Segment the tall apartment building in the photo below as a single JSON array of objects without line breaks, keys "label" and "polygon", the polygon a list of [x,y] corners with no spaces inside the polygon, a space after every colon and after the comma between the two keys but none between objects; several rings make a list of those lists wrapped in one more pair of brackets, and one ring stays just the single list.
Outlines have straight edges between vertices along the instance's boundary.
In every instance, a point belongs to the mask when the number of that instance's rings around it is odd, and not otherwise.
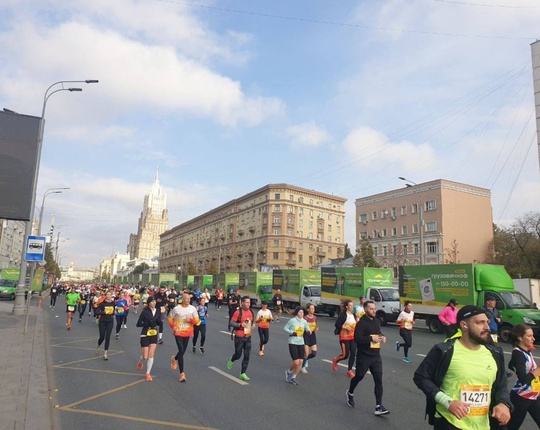
[{"label": "tall apartment building", "polygon": [[[423,256],[424,264],[441,264],[451,262],[471,263],[486,261],[489,245],[493,238],[493,226],[490,190],[465,184],[439,179],[386,192],[357,199],[355,203],[356,207],[356,237],[358,242],[366,237],[373,246],[376,259],[384,267],[397,269],[398,265],[419,264]],[[421,241],[420,228],[423,228]]]},{"label": "tall apartment building", "polygon": [[143,207],[138,224],[138,233],[130,235],[127,251],[131,259],[151,259],[159,256],[160,242],[160,236],[168,227],[168,211],[166,207],[166,195],[159,181],[157,170],[156,175],[149,193],[145,195]]},{"label": "tall apartment building", "polygon": [[344,198],[286,184],[269,184],[173,228],[161,234],[160,257],[160,272],[185,273],[191,263],[198,274],[209,273],[212,267],[218,273],[251,271],[262,266],[285,268],[310,269],[329,259],[344,257]]},{"label": "tall apartment building", "polygon": [[20,267],[24,244],[26,223],[23,221],[10,220],[0,219],[0,268]]}]

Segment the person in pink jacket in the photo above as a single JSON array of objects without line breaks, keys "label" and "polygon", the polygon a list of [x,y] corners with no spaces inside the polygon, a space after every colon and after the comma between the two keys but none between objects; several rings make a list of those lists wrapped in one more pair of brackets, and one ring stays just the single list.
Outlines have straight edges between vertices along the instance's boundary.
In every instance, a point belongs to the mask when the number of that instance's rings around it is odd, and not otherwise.
[{"label": "person in pink jacket", "polygon": [[438,317],[441,323],[445,327],[447,338],[452,337],[457,331],[457,315],[458,311],[457,307],[458,303],[456,299],[451,299],[448,303],[439,314]]}]

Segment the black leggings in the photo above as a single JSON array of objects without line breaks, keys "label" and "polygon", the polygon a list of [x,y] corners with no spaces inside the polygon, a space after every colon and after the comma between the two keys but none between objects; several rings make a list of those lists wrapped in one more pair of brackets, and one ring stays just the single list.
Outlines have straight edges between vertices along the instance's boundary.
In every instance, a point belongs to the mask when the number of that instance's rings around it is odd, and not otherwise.
[{"label": "black leggings", "polygon": [[122,327],[122,323],[124,319],[125,315],[121,314],[123,315],[115,315],[116,321],[116,333],[117,335],[120,331]]},{"label": "black leggings", "polygon": [[399,333],[402,338],[403,338],[404,342],[405,343],[400,343],[400,346],[403,347],[404,351],[404,357],[408,357],[408,351],[412,346],[412,330],[409,330],[401,328]]},{"label": "black leggings", "polygon": [[245,373],[247,369],[249,363],[251,347],[251,336],[243,337],[235,336],[234,340],[235,352],[230,360],[233,362],[241,358],[243,353],[243,358],[241,368],[241,373]]},{"label": "black leggings", "polygon": [[86,310],[86,308],[87,304],[80,304],[79,302],[78,306],[79,320],[81,320]]},{"label": "black leggings", "polygon": [[198,326],[194,326],[193,347],[195,347],[197,342],[199,333],[201,334],[201,338],[200,347],[204,347],[206,335],[206,324],[201,324]]},{"label": "black leggings", "polygon": [[178,366],[180,373],[183,373],[184,369],[184,355],[189,343],[189,337],[187,337],[175,336],[175,340],[177,345],[178,351],[178,352],[175,357],[175,358],[178,362]]},{"label": "black leggings", "polygon": [[358,384],[364,377],[369,369],[371,373],[374,381],[374,392],[376,401],[376,405],[380,405],[382,402],[383,389],[382,378],[383,373],[382,368],[382,363],[380,355],[376,355],[372,356],[359,353],[356,362],[356,375],[351,379],[349,391],[352,395],[355,389]]},{"label": "black leggings", "polygon": [[107,351],[109,348],[111,335],[113,328],[114,322],[112,319],[108,321],[100,321],[98,325],[99,331],[99,335],[98,346],[100,346],[103,342],[105,340],[104,350]]},{"label": "black leggings", "polygon": [[268,343],[269,339],[269,329],[267,328],[260,328],[259,326],[258,331],[258,332],[260,340],[260,350],[262,350],[262,347]]},{"label": "black leggings", "polygon": [[357,346],[356,342],[353,340],[340,340],[341,354],[336,358],[336,362],[344,360],[348,358],[348,370],[352,370],[356,356],[356,352]]},{"label": "black leggings", "polygon": [[522,397],[513,391],[510,391],[510,397],[511,401],[514,406],[514,410],[512,413],[510,422],[508,424],[508,430],[515,430],[519,429],[525,419],[528,412],[536,424],[540,429],[540,397],[535,400],[529,400]]},{"label": "black leggings", "polygon": [[58,294],[51,294],[50,297],[50,306],[54,307],[56,303],[57,295]]}]

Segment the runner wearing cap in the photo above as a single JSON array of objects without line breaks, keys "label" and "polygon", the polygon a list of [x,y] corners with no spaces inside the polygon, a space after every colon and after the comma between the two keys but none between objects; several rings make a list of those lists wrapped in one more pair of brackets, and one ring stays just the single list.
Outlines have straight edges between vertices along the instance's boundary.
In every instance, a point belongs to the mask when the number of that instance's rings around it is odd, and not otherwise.
[{"label": "runner wearing cap", "polygon": [[264,352],[265,346],[268,342],[269,338],[269,331],[270,323],[274,320],[272,313],[268,308],[268,303],[265,301],[261,301],[261,309],[257,313],[256,318],[256,322],[258,326],[258,332],[260,341],[259,346],[259,356],[264,356]]},{"label": "runner wearing cap", "polygon": [[419,366],[414,375],[414,382],[424,393],[427,399],[426,414],[429,418],[429,422],[436,429],[488,429],[506,425],[510,419],[510,413],[513,408],[507,386],[507,379],[504,363],[503,351],[497,346],[492,344],[487,316],[483,308],[467,305],[460,309],[457,315],[459,329],[454,337],[434,346]]},{"label": "runner wearing cap", "polygon": [[448,303],[438,315],[439,321],[445,326],[447,339],[448,338],[452,337],[456,332],[458,328],[457,323],[457,315],[458,311],[457,307],[458,303],[456,299],[451,299]]}]

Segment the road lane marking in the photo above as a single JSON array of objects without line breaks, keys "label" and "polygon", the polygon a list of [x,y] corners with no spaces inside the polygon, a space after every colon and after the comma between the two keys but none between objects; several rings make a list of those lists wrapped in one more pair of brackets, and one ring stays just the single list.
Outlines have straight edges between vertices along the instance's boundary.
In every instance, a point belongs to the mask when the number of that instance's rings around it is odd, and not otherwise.
[{"label": "road lane marking", "polygon": [[[96,356],[84,359],[68,362],[55,365],[53,365],[53,367],[58,368],[60,368],[64,366],[71,365],[77,363],[89,361],[99,359],[103,360],[103,356],[102,355],[98,355]],[[109,351],[108,354],[109,357],[120,354],[124,354],[124,351],[112,352]]]},{"label": "road lane marking", "polygon": [[117,375],[122,375],[135,376],[142,377],[143,373],[132,373],[124,372],[112,371],[100,369],[93,369],[80,367],[60,366],[54,366],[61,369],[66,369],[82,371],[93,372],[105,373]]},{"label": "road lane marking", "polygon": [[[338,363],[338,366],[345,368],[348,368],[348,365],[340,363]],[[332,364],[332,361],[330,360],[325,359],[321,359],[321,361]],[[370,374],[371,374],[371,372],[369,370],[365,373]],[[353,369],[356,370],[356,368],[357,367],[353,366]]]},{"label": "road lane marking", "polygon": [[73,409],[66,406],[57,408],[57,410],[100,416],[121,419],[144,423],[151,424],[159,425],[183,429],[196,430],[218,430],[218,429],[207,427],[202,426],[179,423],[162,421],[123,415],[90,410],[74,409]]},{"label": "road lane marking", "polygon": [[[67,342],[63,342],[55,344],[50,345],[54,347],[58,346],[67,345],[75,343],[91,341],[93,341],[97,338],[96,337],[92,337],[90,338],[83,338],[76,340],[72,340]],[[63,339],[65,339],[64,337]]]},{"label": "road lane marking", "polygon": [[220,374],[237,383],[241,385],[249,385],[248,383],[237,378],[213,366],[209,366],[210,369]]},{"label": "road lane marking", "polygon": [[140,380],[121,386],[104,392],[78,401],[64,406],[58,409],[67,408],[73,408],[73,407],[104,396],[126,389],[139,384],[143,382],[146,382],[145,379],[140,379]]}]

